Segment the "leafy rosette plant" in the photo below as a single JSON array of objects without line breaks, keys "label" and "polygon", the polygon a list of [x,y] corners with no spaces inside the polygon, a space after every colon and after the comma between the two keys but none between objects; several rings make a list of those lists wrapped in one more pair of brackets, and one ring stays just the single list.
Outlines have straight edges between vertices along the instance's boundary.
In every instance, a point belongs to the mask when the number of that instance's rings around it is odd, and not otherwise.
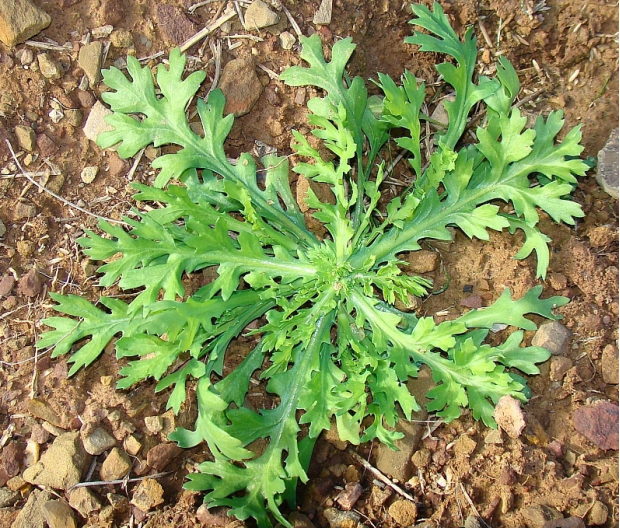
[{"label": "leafy rosette plant", "polygon": [[[385,97],[369,97],[361,77],[350,78],[345,69],[355,47],[348,37],[334,44],[331,62],[325,62],[319,37],[302,38],[304,66],[290,67],[280,78],[290,86],[315,86],[324,94],[308,102],[312,132],[334,156],[328,161],[297,131],[295,151],[303,160],[292,171],[330,187],[334,200],[321,201],[310,188],[305,202],[330,235],[321,239],[309,229],[290,188],[288,158],[270,154],[257,162],[246,152],[234,164],[225,157],[224,142],[233,124],[233,115],[223,116],[225,98],[218,89],[196,103],[204,134],[198,135],[190,128],[185,111],[206,76],[200,71],[183,78],[185,59],[177,49],[170,52],[169,67],[158,66],[156,91],[150,70],[128,56],[129,79],[115,67],[104,72],[104,82],[112,89],[101,96],[114,112],[107,120],[115,129],[100,135],[97,143],[104,148],[117,144],[120,157],[132,157],[144,146],[178,145],[180,150],[157,158],[152,166],[161,170],[153,187],[135,183],[138,200],[163,206],[124,219],[130,230],[101,221],[102,236],[90,230],[78,241],[93,260],[103,260],[101,286],[140,290],[131,303],[103,296],[96,306],[77,296],[52,294],[58,312],[78,318],[50,317],[43,322],[52,328],[38,342],[38,348],[54,347],[54,357],[71,352],[71,375],[94,362],[114,337],[117,357],[123,360],[119,390],[149,378],[157,380],[157,392],[171,388],[168,407],[178,412],[186,397],[186,385],[195,383],[198,414],[194,430],[178,429],[169,437],[185,448],[207,443],[212,457],[189,476],[187,488],[205,491],[208,506],[227,506],[238,519],[254,518],[263,527],[275,520],[288,526],[279,508],[285,499],[293,505],[296,482],[307,480],[306,468],[316,437],[335,422],[340,438],[355,445],[375,439],[392,446],[399,435],[393,427],[420,407],[405,385],[426,364],[437,384],[428,394],[427,410],[450,422],[468,406],[474,417],[495,428],[494,405],[503,394],[526,400],[526,381],[516,370],[531,376],[550,355],[541,347],[522,347],[523,331],[536,329],[528,313],[554,319],[553,309],[566,303],[567,298],[540,299],[541,285],[514,301],[507,289],[493,305],[441,323],[396,309],[396,302],[430,294],[428,280],[403,274],[397,254],[419,250],[422,240],[451,240],[450,226],[461,229],[467,236],[487,240],[490,230],[523,231],[524,243],[516,259],[537,253],[537,275],[543,279],[549,261],[548,238],[538,230],[539,209],[558,222],[573,223],[583,212],[569,197],[577,178],[586,173],[578,127],[556,142],[563,123],[561,111],[539,118],[531,130],[514,102],[520,88],[517,76],[509,61],[500,57],[495,78],[474,77],[477,50],[471,27],[460,41],[439,5],[413,7],[415,25],[426,30],[406,39],[424,51],[446,54],[454,60],[436,66],[455,98],[444,105],[450,122],[434,134],[436,149],[426,161],[419,146],[426,88],[406,71],[399,85],[381,73],[377,82]],[[378,207],[385,170],[377,157],[391,135],[408,153],[415,179],[410,188],[383,208]],[[230,342],[246,332],[257,335],[257,344],[233,371],[224,370]],[[260,378],[276,404],[272,409],[250,409],[245,402],[253,378]],[[182,277],[208,267],[217,267],[217,278],[187,297]],[[473,106],[486,108],[485,122],[475,130],[476,141],[459,146]],[[520,328],[497,347],[484,343],[490,329],[498,323]],[[265,440],[263,452],[254,454],[248,447],[256,440]],[[511,203],[513,214],[500,212],[500,203]]]}]

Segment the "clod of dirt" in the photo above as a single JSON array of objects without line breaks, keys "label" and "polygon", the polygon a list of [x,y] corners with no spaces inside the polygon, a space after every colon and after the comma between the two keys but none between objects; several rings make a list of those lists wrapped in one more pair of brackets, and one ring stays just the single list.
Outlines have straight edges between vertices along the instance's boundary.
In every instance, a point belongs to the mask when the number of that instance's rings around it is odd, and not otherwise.
[{"label": "clod of dirt", "polygon": [[100,510],[102,506],[102,503],[94,492],[89,487],[81,487],[72,490],[69,495],[69,505],[78,512],[82,516],[86,518],[93,512]]},{"label": "clod of dirt", "polygon": [[255,72],[254,64],[251,58],[237,58],[227,63],[223,68],[221,80],[219,87],[226,97],[226,102],[224,114],[233,113],[235,117],[240,117],[248,113],[258,100],[264,88]]},{"label": "clod of dirt", "polygon": [[156,20],[160,30],[165,40],[172,46],[176,46],[180,45],[193,36],[197,30],[195,25],[191,22],[180,8],[167,4],[159,4],[156,10]]},{"label": "clod of dirt", "polygon": [[566,352],[572,333],[566,326],[556,321],[550,321],[542,324],[532,339],[532,345],[542,347],[548,350],[553,355],[560,355]]},{"label": "clod of dirt", "polygon": [[0,281],[0,299],[10,294],[14,286],[15,282],[13,275],[7,273]]},{"label": "clod of dirt", "polygon": [[346,484],[345,488],[335,497],[335,502],[339,504],[341,508],[347,511],[351,510],[361,495],[363,491],[362,487],[359,483],[355,482],[351,482]]},{"label": "clod of dirt", "polygon": [[432,272],[438,267],[440,259],[438,252],[427,250],[420,250],[416,252],[410,252],[405,255],[404,259],[407,263],[404,267],[406,272],[414,274],[422,274]]},{"label": "clod of dirt", "polygon": [[37,146],[42,157],[48,158],[54,155],[60,148],[55,143],[47,134],[43,133],[38,135],[36,140]]},{"label": "clod of dirt", "polygon": [[27,297],[36,297],[41,291],[42,283],[42,279],[40,275],[37,270],[34,268],[20,278],[19,283],[18,289],[21,294]]},{"label": "clod of dirt", "polygon": [[37,210],[35,206],[26,202],[19,201],[15,206],[13,213],[13,219],[18,220],[30,218],[36,216]]},{"label": "clod of dirt", "polygon": [[201,504],[196,511],[196,517],[202,525],[210,527],[231,527],[231,523],[236,519],[227,516],[227,508],[223,507],[216,507],[209,510],[205,504]]},{"label": "clod of dirt", "polygon": [[245,21],[247,29],[250,30],[260,29],[274,25],[279,21],[279,16],[269,8],[269,6],[260,0],[254,0],[245,12]]},{"label": "clod of dirt", "polygon": [[43,512],[49,528],[73,528],[77,527],[73,512],[70,506],[62,500],[49,500],[43,504]]},{"label": "clod of dirt", "polygon": [[78,56],[78,63],[88,78],[90,87],[94,88],[100,80],[102,62],[103,44],[99,41],[95,41],[81,47]]},{"label": "clod of dirt", "polygon": [[51,493],[42,490],[34,489],[30,494],[26,503],[11,526],[15,528],[22,528],[45,527],[46,521],[43,510],[43,505],[52,498]]},{"label": "clod of dirt", "polygon": [[526,426],[525,417],[519,401],[509,395],[505,395],[499,399],[495,408],[494,415],[496,422],[501,429],[506,432],[509,437],[516,439],[520,436]]},{"label": "clod of dirt", "polygon": [[147,465],[158,471],[162,470],[177,457],[183,453],[183,449],[173,443],[162,443],[164,444],[159,444],[150,449],[147,454]]},{"label": "clod of dirt", "polygon": [[619,199],[619,129],[616,128],[611,131],[608,141],[598,154],[598,162],[596,176],[596,180],[605,192],[615,199]]},{"label": "clod of dirt", "polygon": [[49,26],[51,23],[51,17],[44,11],[37,7],[28,0],[14,0],[0,2],[0,41],[11,47],[27,40]]},{"label": "clod of dirt", "polygon": [[99,455],[112,448],[116,445],[116,440],[103,428],[99,427],[90,434],[83,438],[83,442],[86,452],[92,455]]},{"label": "clod of dirt", "polygon": [[111,33],[110,40],[113,47],[118,48],[128,48],[134,46],[134,42],[132,33],[125,29],[121,28]]},{"label": "clod of dirt", "polygon": [[149,511],[154,507],[163,503],[163,488],[156,480],[148,478],[142,481],[136,488],[130,503],[145,513]]},{"label": "clod of dirt", "polygon": [[404,500],[397,500],[389,506],[388,512],[392,519],[402,527],[412,527],[415,523],[418,514],[416,505],[410,501]]},{"label": "clod of dirt", "polygon": [[568,370],[573,367],[573,363],[571,359],[563,356],[556,356],[551,359],[550,364],[550,381],[562,381]]},{"label": "clod of dirt", "polygon": [[595,445],[604,450],[619,450],[619,409],[618,404],[604,401],[600,401],[592,405],[583,406],[573,412],[573,420],[575,429]]},{"label": "clod of dirt", "polygon": [[20,468],[22,464],[24,455],[24,445],[20,442],[15,442],[11,442],[2,449],[1,466],[8,477],[14,477],[20,472]]},{"label": "clod of dirt", "polygon": [[482,307],[483,300],[481,296],[477,295],[473,295],[465,298],[460,301],[460,305],[468,308],[477,309]]},{"label": "clod of dirt", "polygon": [[66,490],[79,482],[86,463],[86,454],[79,436],[79,432],[70,432],[59,436],[42,456],[39,462],[24,471],[23,478],[26,482],[36,485],[45,486],[56,489]]},{"label": "clod of dirt", "polygon": [[100,473],[101,479],[104,481],[111,481],[121,479],[132,469],[132,462],[130,456],[122,450],[114,447],[104,461],[101,468]]},{"label": "clod of dirt", "polygon": [[619,385],[619,350],[613,345],[608,343],[603,350],[601,361],[601,370],[603,379],[606,384]]}]

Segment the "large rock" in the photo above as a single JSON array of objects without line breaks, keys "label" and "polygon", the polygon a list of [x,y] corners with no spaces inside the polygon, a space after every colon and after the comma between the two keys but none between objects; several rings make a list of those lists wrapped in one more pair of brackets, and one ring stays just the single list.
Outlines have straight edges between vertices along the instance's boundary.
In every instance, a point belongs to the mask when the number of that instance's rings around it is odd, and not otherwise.
[{"label": "large rock", "polygon": [[604,450],[619,450],[619,409],[618,404],[605,401],[600,401],[590,405],[586,405],[579,408],[573,413],[573,420],[575,429],[595,445]]},{"label": "large rock", "polygon": [[90,87],[94,88],[99,81],[101,76],[103,45],[100,41],[95,41],[82,47],[79,52],[78,57],[78,63],[88,78]]},{"label": "large rock", "polygon": [[255,71],[254,64],[251,58],[239,58],[231,61],[226,64],[223,70],[220,84],[220,88],[226,97],[226,105],[224,111],[224,115],[232,113],[236,118],[247,114],[258,100],[262,92],[263,87]]},{"label": "large rock", "polygon": [[532,345],[542,347],[548,350],[553,356],[561,355],[568,352],[568,347],[572,334],[569,329],[558,321],[551,321],[542,324],[535,334],[532,340]]},{"label": "large rock", "polygon": [[619,129],[616,128],[611,131],[608,141],[598,154],[598,162],[596,176],[596,180],[603,189],[611,196],[617,200],[619,197]]},{"label": "large rock", "polygon": [[42,490],[34,489],[30,494],[26,503],[17,516],[11,527],[16,528],[27,528],[46,527],[46,520],[43,509],[43,505],[52,498],[50,493]]},{"label": "large rock", "polygon": [[83,447],[79,432],[70,432],[59,436],[43,455],[40,461],[24,471],[23,479],[31,484],[49,487],[55,489],[66,490],[79,482],[86,463],[87,455]]},{"label": "large rock", "polygon": [[51,18],[48,14],[37,7],[28,0],[0,0],[0,40],[9,46],[14,46],[27,40],[49,26],[51,22]]},{"label": "large rock", "polygon": [[249,31],[268,27],[274,25],[279,21],[279,16],[269,8],[267,4],[261,0],[254,0],[245,12],[245,21],[246,27]]}]

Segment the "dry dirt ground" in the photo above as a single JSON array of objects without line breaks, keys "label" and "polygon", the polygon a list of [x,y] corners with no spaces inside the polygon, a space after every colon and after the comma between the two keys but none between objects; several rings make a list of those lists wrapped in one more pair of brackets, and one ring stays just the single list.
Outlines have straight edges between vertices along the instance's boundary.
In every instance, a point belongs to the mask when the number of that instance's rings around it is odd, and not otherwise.
[{"label": "dry dirt ground", "polygon": [[[531,379],[533,397],[524,408],[528,426],[518,440],[490,431],[467,414],[451,424],[414,423],[403,448],[406,459],[390,459],[377,444],[361,446],[356,452],[396,480],[416,501],[415,508],[366,470],[349,451],[327,436],[316,445],[309,484],[299,488],[299,509],[291,520],[300,525],[384,527],[419,524],[436,527],[472,526],[472,515],[488,526],[540,526],[546,519],[576,517],[588,525],[618,527],[618,451],[601,449],[574,428],[573,412],[598,400],[618,404],[618,202],[601,190],[591,173],[580,181],[574,195],[586,214],[575,227],[560,226],[547,219],[542,228],[552,238],[550,272],[543,283],[545,296],[566,295],[572,301],[559,310],[572,336],[566,352],[542,365],[542,374]],[[114,436],[118,447],[127,447],[129,435],[142,445],[132,458],[132,478],[167,470],[158,480],[164,491],[163,502],[146,513],[129,503],[139,482],[102,485],[90,488],[95,506],[88,516],[72,513],[78,526],[214,526],[240,523],[226,518],[225,513],[200,511],[201,495],[182,491],[184,475],[206,457],[202,448],[178,454],[166,468],[148,468],[147,452],[166,440],[146,417],[162,417],[168,395],[153,393],[154,383],[122,392],[113,390],[119,367],[110,353],[68,381],[66,359],[35,355],[33,346],[43,329],[41,319],[53,313],[48,291],[81,294],[94,301],[104,292],[75,242],[86,228],[96,229],[96,219],[66,205],[32,185],[18,172],[3,144],[0,148],[0,218],[7,231],[0,238],[0,280],[5,280],[0,302],[0,426],[2,449],[2,495],[15,493],[0,510],[0,526],[10,526],[36,490],[20,479],[38,449],[43,454],[58,434],[100,426]],[[52,24],[33,39],[41,43],[70,44],[66,49],[40,49],[24,43],[11,48],[0,43],[0,131],[10,139],[28,170],[64,198],[98,215],[120,219],[134,204],[127,176],[134,160],[122,161],[112,152],[105,153],[85,137],[81,125],[105,87],[101,83],[85,91],[77,54],[88,38],[108,42],[110,37],[92,30],[108,24],[131,35],[130,51],[140,58],[167,51],[175,44],[155,11],[161,2],[110,0],[34,0],[35,4],[51,15]],[[441,0],[458,32],[472,24],[482,48],[479,71],[483,74],[496,54],[503,53],[512,61],[522,82],[521,108],[533,117],[563,108],[567,128],[582,124],[584,156],[596,156],[618,122],[618,4],[601,0],[494,1]],[[400,0],[334,0],[331,24],[320,27],[312,22],[321,1],[282,0],[305,36],[318,31],[326,45],[350,35],[358,46],[348,70],[369,80],[381,71],[398,79],[405,68],[431,83],[437,78],[432,57],[419,54],[402,40],[411,33],[409,4]],[[450,318],[468,310],[461,302],[491,302],[508,286],[517,297],[536,284],[534,259],[512,260],[520,245],[507,234],[493,235],[490,242],[470,241],[458,233],[453,244],[438,248],[442,264],[428,274],[440,287],[450,277],[446,293],[428,298],[419,311]],[[257,139],[289,155],[292,128],[307,132],[305,102],[311,93],[287,87],[256,66],[264,90],[249,114],[237,119],[227,145],[230,157],[252,150]],[[299,46],[283,50],[278,36],[285,31],[296,34],[282,11],[280,23],[262,31],[245,31],[237,18],[208,39],[222,44],[222,65],[236,57],[253,55],[255,62],[277,73],[298,61]],[[209,2],[189,13],[192,1],[164,0],[187,13],[196,30],[219,16],[226,2]],[[207,70],[206,91],[217,71],[209,41],[191,47],[194,68]],[[347,483],[360,481],[364,493],[347,515],[339,515],[335,498]],[[19,124],[30,127],[38,138],[31,153],[18,148],[15,131]],[[60,65],[59,79],[47,79],[36,65],[41,52]],[[85,462],[83,480],[98,480],[107,452]],[[149,182],[153,175],[146,156],[134,167],[133,181]],[[111,45],[104,67],[125,56],[129,49]],[[87,184],[79,178],[84,167],[99,167],[95,180]],[[405,181],[411,177],[405,163],[398,165],[393,178]],[[225,33],[257,35],[261,40],[227,39]],[[164,416],[164,434],[172,417]]]}]

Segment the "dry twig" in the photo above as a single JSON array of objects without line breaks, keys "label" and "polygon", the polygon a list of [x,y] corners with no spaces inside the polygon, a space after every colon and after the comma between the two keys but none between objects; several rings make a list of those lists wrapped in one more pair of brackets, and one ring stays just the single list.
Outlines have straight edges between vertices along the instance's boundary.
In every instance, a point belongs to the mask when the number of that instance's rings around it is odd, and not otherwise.
[{"label": "dry twig", "polygon": [[55,193],[39,183],[30,176],[21,165],[17,157],[9,140],[5,139],[13,159],[21,174],[29,180],[33,184],[49,194],[66,205],[93,217],[113,223],[128,225],[123,221],[109,218],[98,215],[87,210],[71,202]]},{"label": "dry twig", "polygon": [[347,449],[347,453],[352,456],[354,460],[363,466],[368,470],[376,477],[385,484],[391,488],[399,494],[411,502],[416,503],[416,500],[409,494],[400,487],[394,483],[389,479],[382,473],[368,462],[351,449]]}]

